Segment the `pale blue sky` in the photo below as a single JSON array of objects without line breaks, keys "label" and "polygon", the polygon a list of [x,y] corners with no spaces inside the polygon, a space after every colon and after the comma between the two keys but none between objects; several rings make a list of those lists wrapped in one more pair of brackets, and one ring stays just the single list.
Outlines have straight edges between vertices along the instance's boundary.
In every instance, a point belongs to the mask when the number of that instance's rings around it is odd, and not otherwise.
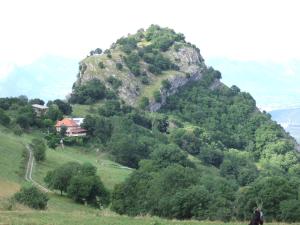
[{"label": "pale blue sky", "polygon": [[[29,84],[25,78],[36,80],[38,84],[37,88],[43,87],[42,94],[47,93],[51,96],[66,92],[72,84],[76,77],[78,61],[86,56],[90,50],[99,47],[104,49],[121,36],[134,32],[138,29],[147,27],[151,24],[158,24],[162,26],[167,26],[185,34],[187,40],[195,44],[201,49],[201,53],[206,60],[208,65],[212,65],[222,72],[224,82],[230,85],[234,83],[241,86],[242,90],[248,91],[256,98],[259,105],[264,109],[276,108],[299,103],[297,83],[299,83],[300,53],[300,32],[298,25],[300,18],[298,11],[300,4],[297,0],[200,0],[154,0],[150,1],[136,0],[125,1],[119,0],[100,1],[96,0],[10,0],[1,2],[0,13],[1,40],[0,45],[0,96],[7,95],[7,82],[15,80],[19,85],[13,90],[16,95],[21,91],[31,91],[27,95],[33,95],[32,88],[36,83]],[[55,80],[60,89],[55,91],[50,82],[41,84],[48,79]],[[56,57],[61,60],[55,64],[52,56]],[[61,65],[66,59],[66,66]]]}]

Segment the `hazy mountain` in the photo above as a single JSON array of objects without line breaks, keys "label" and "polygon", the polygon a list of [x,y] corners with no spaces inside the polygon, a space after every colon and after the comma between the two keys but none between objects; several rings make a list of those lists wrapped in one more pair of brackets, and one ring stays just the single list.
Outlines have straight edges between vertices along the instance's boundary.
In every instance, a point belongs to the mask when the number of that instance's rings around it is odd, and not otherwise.
[{"label": "hazy mountain", "polygon": [[271,111],[270,114],[272,115],[272,119],[276,120],[279,123],[285,128],[285,130],[289,132],[292,136],[296,138],[299,143],[300,141],[300,108],[297,108],[293,109],[286,109]]},{"label": "hazy mountain", "polygon": [[0,80],[0,97],[14,96],[25,95],[30,98],[37,97],[47,100],[58,98],[63,98],[70,92],[72,84],[76,79],[76,73],[78,69],[78,60],[54,56],[46,56],[39,59],[31,64],[25,66],[19,67],[15,67],[11,73],[4,78],[6,79]]},{"label": "hazy mountain", "polygon": [[256,100],[259,108],[268,111],[279,109],[300,107],[300,95],[299,91],[300,75],[300,62],[295,60],[281,63],[271,62],[245,61],[240,61],[223,58],[209,58],[206,63],[212,66],[216,69],[222,72],[222,82],[229,86],[234,85],[240,86],[241,90],[249,92]]}]

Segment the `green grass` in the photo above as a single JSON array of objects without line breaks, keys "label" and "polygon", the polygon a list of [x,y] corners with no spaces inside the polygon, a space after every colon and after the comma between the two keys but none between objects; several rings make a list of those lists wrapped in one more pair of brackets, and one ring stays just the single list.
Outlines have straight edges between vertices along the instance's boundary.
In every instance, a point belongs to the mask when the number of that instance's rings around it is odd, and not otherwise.
[{"label": "green grass", "polygon": [[[154,217],[150,217],[146,216],[142,217],[130,217],[117,215],[109,211],[104,210],[102,211],[96,211],[89,213],[78,211],[68,213],[58,212],[27,211],[21,212],[10,212],[0,213],[0,224],[11,225],[78,225],[143,225],[221,225],[225,224],[228,225],[245,225],[250,222],[232,222],[226,223],[215,221],[217,222],[203,221],[194,221],[190,220],[186,221],[171,220],[167,220]],[[287,223],[265,223],[271,225],[287,225]],[[299,223],[294,223],[294,225],[299,225]]]},{"label": "green grass", "polygon": [[101,102],[96,103],[91,105],[89,105],[73,104],[72,107],[73,112],[72,113],[72,117],[84,117],[88,115],[93,115],[98,114],[98,109],[103,103]]},{"label": "green grass", "polygon": [[0,130],[0,163],[0,179],[5,179],[6,180],[19,182],[20,180],[20,175],[19,177],[21,163],[22,159],[22,153],[25,147],[24,146],[19,139],[15,137],[16,136],[10,133],[4,132],[4,130]]},{"label": "green grass", "polygon": [[18,191],[21,185],[25,182],[24,176],[25,174],[26,160],[25,158],[25,162],[22,155],[24,150],[26,151],[25,145],[31,142],[32,138],[42,134],[37,133],[29,134],[23,134],[22,136],[18,136],[14,135],[11,131],[4,127],[0,126],[0,197],[5,197],[13,195],[17,191]]},{"label": "green grass", "polygon": [[42,183],[45,176],[48,171],[58,167],[60,165],[67,162],[74,161],[81,163],[88,162],[92,163],[93,165],[97,167],[97,171],[105,185],[108,189],[112,190],[115,184],[121,183],[131,172],[132,170],[127,169],[120,167],[120,165],[107,159],[107,158],[104,154],[96,153],[95,151],[91,152],[87,152],[87,150],[83,147],[78,147],[74,148],[68,147],[63,148],[65,149],[58,148],[55,150],[48,149],[47,152],[46,161],[35,165],[34,171],[33,178]]}]

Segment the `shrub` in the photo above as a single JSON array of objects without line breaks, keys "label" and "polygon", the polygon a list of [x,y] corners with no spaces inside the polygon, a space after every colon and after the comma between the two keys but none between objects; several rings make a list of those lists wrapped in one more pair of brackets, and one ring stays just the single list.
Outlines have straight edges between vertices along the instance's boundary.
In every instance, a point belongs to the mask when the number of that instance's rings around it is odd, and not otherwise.
[{"label": "shrub", "polygon": [[15,135],[20,136],[23,134],[23,129],[19,126],[21,125],[16,124],[18,125],[13,126],[12,130]]},{"label": "shrub", "polygon": [[150,83],[148,78],[144,76],[144,78],[143,76],[141,80],[142,84],[147,85]]},{"label": "shrub", "polygon": [[162,87],[167,90],[169,90],[171,88],[171,84],[170,81],[166,80],[163,80],[161,83]]},{"label": "shrub", "polygon": [[32,186],[24,187],[20,188],[22,189],[17,193],[15,195],[15,199],[19,202],[32,208],[37,209],[46,209],[48,200],[49,200],[48,196],[44,193],[39,190],[36,187]]},{"label": "shrub", "polygon": [[144,109],[149,106],[149,98],[145,97],[142,97],[141,101],[140,99],[140,105],[139,103],[140,108]]},{"label": "shrub", "polygon": [[42,139],[34,138],[31,143],[31,149],[32,147],[34,158],[35,156],[36,161],[44,161],[46,157],[46,146],[43,140]]},{"label": "shrub", "polygon": [[112,88],[115,90],[116,90],[122,85],[122,81],[112,76],[108,77],[106,80],[110,85],[111,83]]},{"label": "shrub", "polygon": [[10,121],[10,117],[4,112],[5,111],[0,108],[0,124],[4,125],[5,126],[9,125]]},{"label": "shrub", "polygon": [[80,169],[80,164],[76,162],[68,162],[53,170],[48,172],[45,178],[44,179],[45,182],[49,188],[59,190],[61,193],[66,192],[68,187],[70,183],[71,178],[77,174]]},{"label": "shrub", "polygon": [[181,46],[180,44],[175,44],[174,47],[175,51],[178,52]]},{"label": "shrub", "polygon": [[94,54],[102,54],[102,49],[101,48],[97,48],[94,50]]},{"label": "shrub", "polygon": [[138,54],[137,54],[133,52],[128,55],[128,56],[124,58],[125,60],[126,65],[127,65],[130,70],[135,76],[139,76],[140,74],[140,67],[139,62],[140,58],[139,58]]},{"label": "shrub", "polygon": [[121,49],[127,54],[130,54],[137,46],[137,41],[134,37],[130,36],[131,37],[123,37],[118,40],[117,39],[117,44],[120,44],[121,45]]},{"label": "shrub", "polygon": [[107,191],[99,177],[95,175],[78,175],[71,178],[70,184],[68,187],[67,191],[69,196],[77,202],[84,203],[86,202],[95,206],[99,206],[99,207],[108,205],[110,201],[109,194],[109,192]]},{"label": "shrub", "polygon": [[112,58],[111,51],[108,49],[103,52],[107,55],[108,58]]},{"label": "shrub", "polygon": [[67,102],[63,101],[59,99],[57,99],[52,102],[57,105],[60,111],[65,115],[70,115],[72,112],[72,106]]},{"label": "shrub", "polygon": [[104,63],[103,62],[99,62],[98,64],[99,68],[104,69],[105,67]]},{"label": "shrub", "polygon": [[69,102],[74,104],[75,103],[83,104],[92,103],[98,100],[99,100],[103,99],[106,95],[106,88],[104,85],[100,80],[96,79],[91,79],[93,80],[88,81],[82,85],[74,87]]},{"label": "shrub", "polygon": [[162,100],[160,91],[155,91],[153,94],[154,100],[157,102],[161,102],[161,100]]},{"label": "shrub", "polygon": [[123,66],[121,63],[116,63],[116,67],[118,70],[122,70]]},{"label": "shrub", "polygon": [[100,108],[99,109],[99,114],[104,116],[107,117],[108,117],[120,114],[121,110],[121,106],[119,102],[120,101],[114,100],[108,100],[110,101],[106,101],[104,105]]},{"label": "shrub", "polygon": [[149,73],[150,72],[154,74],[161,74],[162,70],[161,72],[161,69],[151,64],[148,66]]}]

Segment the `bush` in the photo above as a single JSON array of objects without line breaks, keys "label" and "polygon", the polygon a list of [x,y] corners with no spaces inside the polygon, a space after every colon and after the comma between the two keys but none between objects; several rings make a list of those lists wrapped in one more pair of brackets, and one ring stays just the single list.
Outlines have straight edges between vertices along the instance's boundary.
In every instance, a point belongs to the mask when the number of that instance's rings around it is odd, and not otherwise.
[{"label": "bush", "polygon": [[15,210],[16,202],[16,201],[14,197],[9,197],[11,198],[4,198],[6,199],[0,198],[0,210],[11,211],[11,210]]},{"label": "bush", "polygon": [[143,98],[141,99],[139,104],[140,108],[144,109],[149,106],[149,98],[145,97],[141,97]]},{"label": "bush", "polygon": [[121,49],[127,54],[130,54],[135,48],[136,50],[137,45],[137,41],[134,37],[130,36],[131,37],[123,37],[118,40],[117,39],[117,44],[120,44],[121,45]]},{"label": "bush", "polygon": [[67,189],[70,183],[71,178],[77,174],[80,169],[80,164],[76,162],[68,162],[55,169],[56,170],[49,171],[44,179],[45,182],[49,188],[58,190],[61,192],[61,196],[63,192],[67,192]]},{"label": "bush", "polygon": [[128,56],[124,58],[125,60],[125,62],[127,66],[130,70],[135,76],[139,76],[140,74],[140,67],[139,62],[140,58],[139,58],[138,54],[137,54],[133,52],[128,55]]},{"label": "bush", "polygon": [[38,161],[44,161],[46,157],[46,146],[43,140],[41,139],[34,138],[31,143],[32,144],[30,144],[33,151],[33,154],[37,162]]},{"label": "bush", "polygon": [[93,79],[79,86],[74,87],[70,99],[69,98],[70,103],[76,103],[83,104],[92,103],[98,100],[99,100],[103,99],[106,95],[106,88],[104,84],[99,80],[97,79]]},{"label": "bush", "polygon": [[141,80],[142,84],[147,85],[150,83],[148,78],[144,76],[144,78],[143,76]]},{"label": "bush", "polygon": [[288,223],[295,222],[299,222],[300,220],[300,203],[298,198],[298,200],[294,199],[290,200],[286,200],[281,202],[280,205],[280,212],[281,210],[280,219],[283,221],[290,222]]},{"label": "bush", "polygon": [[109,192],[106,190],[102,182],[98,176],[94,175],[88,175],[90,176],[83,175],[73,176],[68,187],[67,191],[69,196],[77,202],[81,203],[85,203],[85,202],[92,205],[101,207],[102,206],[106,206],[109,204],[110,200]]},{"label": "bush", "polygon": [[[163,71],[171,69],[175,69],[177,70],[179,69],[178,66],[174,64],[167,58],[166,58],[158,51],[151,49],[152,50],[147,50],[148,52],[143,55],[143,59],[146,63],[151,64],[148,66],[148,70],[152,73],[156,74],[160,74]],[[177,68],[175,68],[176,66],[177,66]]]},{"label": "bush", "polygon": [[94,54],[102,54],[102,49],[101,48],[97,48],[94,50]]},{"label": "bush", "polygon": [[171,83],[167,80],[163,80],[161,83],[162,87],[167,90],[169,90],[171,87]]},{"label": "bush", "polygon": [[121,106],[119,102],[120,101],[114,100],[109,100],[108,102],[107,100],[103,106],[99,108],[99,114],[103,116],[108,117],[116,115],[121,113]]},{"label": "bush", "polygon": [[[72,112],[72,106],[67,102],[63,101],[59,99],[57,99],[52,102],[57,105],[60,111],[65,115],[70,115]],[[49,106],[48,103],[47,105]]]},{"label": "bush", "polygon": [[122,70],[123,66],[121,63],[116,63],[116,67],[118,70]]},{"label": "bush", "polygon": [[47,203],[49,199],[47,195],[36,188],[37,187],[32,186],[26,187],[24,185],[18,193],[15,194],[15,199],[19,202],[32,208],[37,209],[46,209],[47,205]]},{"label": "bush", "polygon": [[9,125],[10,121],[10,117],[3,111],[5,110],[0,109],[0,124],[4,125],[5,126]]},{"label": "bush", "polygon": [[68,162],[59,167],[53,171],[49,171],[44,179],[48,187],[58,190],[62,193],[65,192],[73,199],[77,202],[82,203],[86,203],[91,204],[95,206],[105,206],[109,204],[109,193],[103,184],[99,176],[96,175],[97,170],[96,167],[89,163],[85,163],[81,165],[76,162]]},{"label": "bush", "polygon": [[98,65],[100,69],[104,69],[105,67],[104,63],[103,62],[99,62]]},{"label": "bush", "polygon": [[108,77],[106,80],[110,85],[111,83],[112,88],[115,90],[116,90],[122,85],[122,81],[112,76]]},{"label": "bush", "polygon": [[154,100],[157,102],[161,102],[162,99],[160,91],[155,91],[153,94]]},{"label": "bush", "polygon": [[157,74],[161,74],[161,72],[162,72],[160,68],[153,66],[155,65],[150,64],[148,67],[149,72],[150,72],[157,75]]}]

